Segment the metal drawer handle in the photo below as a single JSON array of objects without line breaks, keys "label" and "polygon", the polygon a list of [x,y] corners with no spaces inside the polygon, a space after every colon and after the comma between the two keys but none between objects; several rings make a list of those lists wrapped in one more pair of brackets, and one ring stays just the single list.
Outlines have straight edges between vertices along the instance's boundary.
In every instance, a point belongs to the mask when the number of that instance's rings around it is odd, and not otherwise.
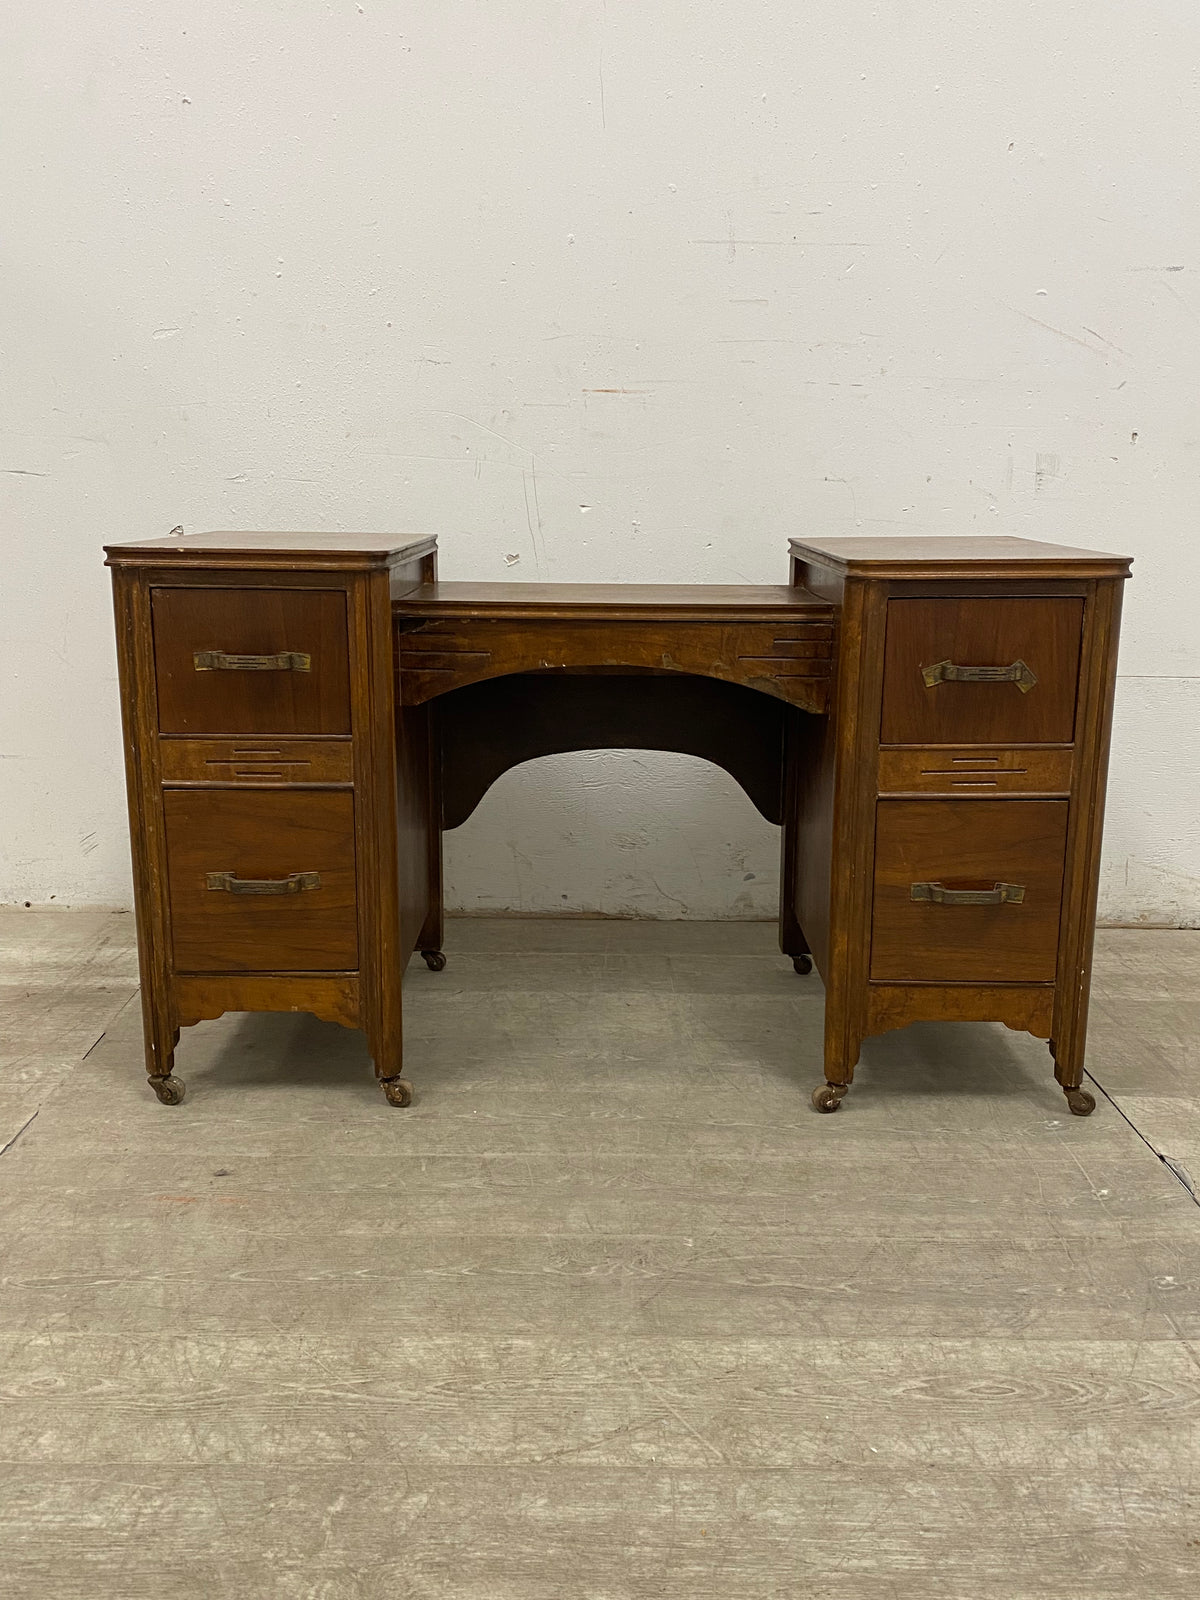
[{"label": "metal drawer handle", "polygon": [[1028,693],[1038,681],[1034,671],[1021,659],[1007,666],[977,666],[956,664],[948,660],[921,668],[923,682],[928,689],[942,682],[1014,682],[1022,693]]},{"label": "metal drawer handle", "polygon": [[270,655],[231,654],[219,650],[198,650],[194,652],[195,670],[282,671],[289,670],[307,672],[311,670],[312,658],[308,653],[285,651]]},{"label": "metal drawer handle", "polygon": [[318,889],[321,881],[319,871],[294,872],[284,879],[243,879],[228,871],[206,873],[206,881],[208,890],[222,890],[241,895],[288,895]]},{"label": "metal drawer handle", "polygon": [[914,901],[953,905],[999,905],[1007,903],[1018,904],[1024,902],[1025,886],[997,881],[991,890],[949,889],[938,881],[913,883],[910,890],[910,899]]}]

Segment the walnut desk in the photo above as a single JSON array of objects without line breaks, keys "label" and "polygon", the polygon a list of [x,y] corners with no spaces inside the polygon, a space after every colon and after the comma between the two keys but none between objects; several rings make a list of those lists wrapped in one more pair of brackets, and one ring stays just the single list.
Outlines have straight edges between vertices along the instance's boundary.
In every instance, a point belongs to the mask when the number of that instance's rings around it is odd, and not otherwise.
[{"label": "walnut desk", "polygon": [[790,583],[775,588],[438,583],[433,537],[237,533],[111,546],[149,1082],[164,1103],[179,1103],[184,1087],[171,1068],[181,1028],[229,1010],[300,1010],[364,1030],[387,1099],[404,1106],[401,978],[413,952],[442,969],[441,833],[462,823],[501,772],[541,754],[610,747],[690,752],[725,768],[782,834],[780,945],[803,975],[815,964],[826,986],[824,1079],[812,1096],[819,1111],[839,1108],[865,1037],[921,1020],[997,1020],[1046,1040],[1071,1111],[1085,1116],[1095,1100],[1081,1088],[1103,807],[1121,597],[1129,559],[1011,538],[792,540]]}]

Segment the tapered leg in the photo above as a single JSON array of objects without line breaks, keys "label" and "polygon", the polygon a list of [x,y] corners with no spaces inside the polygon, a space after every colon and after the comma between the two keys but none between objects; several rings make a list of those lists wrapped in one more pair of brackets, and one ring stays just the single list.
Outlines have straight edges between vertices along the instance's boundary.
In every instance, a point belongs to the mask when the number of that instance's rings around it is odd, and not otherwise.
[{"label": "tapered leg", "polygon": [[840,1020],[831,1009],[827,1000],[825,1048],[825,1068],[826,1082],[813,1090],[812,1103],[816,1110],[828,1113],[838,1110],[852,1082],[861,1046],[861,1040],[838,1025]]},{"label": "tapered leg", "polygon": [[792,958],[795,971],[804,976],[812,971],[811,949],[799,921],[795,908],[798,864],[797,853],[797,791],[795,738],[791,737],[786,744],[784,767],[784,789],[785,799],[781,846],[779,941],[782,953]]},{"label": "tapered leg", "polygon": [[383,1092],[391,1105],[402,1107],[408,1106],[412,1101],[413,1085],[401,1075],[403,1068],[403,1050],[402,1031],[399,1021],[398,1007],[395,1027],[385,1029],[380,1027],[368,1028],[368,1044],[374,1061],[376,1074]]},{"label": "tapered leg", "polygon": [[446,959],[442,951],[444,936],[444,902],[442,824],[443,815],[441,751],[436,705],[427,707],[428,721],[426,742],[428,794],[427,914],[416,945],[430,970],[437,972],[445,969]]},{"label": "tapered leg", "polygon": [[1082,1088],[1084,1047],[1086,1039],[1086,1028],[1070,1027],[1062,1042],[1056,1038],[1049,1041],[1049,1046],[1055,1065],[1055,1076],[1063,1090],[1069,1108],[1073,1115],[1088,1116],[1095,1110],[1096,1100],[1089,1090]]},{"label": "tapered leg", "polygon": [[432,833],[430,855],[429,886],[429,909],[417,942],[417,947],[430,970],[439,972],[445,968],[446,959],[442,951],[444,935],[444,918],[442,876],[442,837],[439,829]]},{"label": "tapered leg", "polygon": [[812,971],[811,948],[795,913],[790,896],[781,893],[779,927],[779,940],[781,951],[792,958],[795,970],[803,976]]},{"label": "tapered leg", "polygon": [[156,992],[152,985],[143,984],[141,992],[142,1001],[144,1044],[147,1075],[151,1087],[163,1104],[177,1105],[184,1099],[185,1083],[173,1075],[174,1051],[180,1036],[179,1029],[173,1026],[165,996]]}]

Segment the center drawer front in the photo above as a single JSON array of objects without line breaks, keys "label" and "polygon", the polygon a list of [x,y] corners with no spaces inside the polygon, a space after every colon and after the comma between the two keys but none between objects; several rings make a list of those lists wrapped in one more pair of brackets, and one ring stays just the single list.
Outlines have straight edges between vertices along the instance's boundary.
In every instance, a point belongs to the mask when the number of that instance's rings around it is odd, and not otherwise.
[{"label": "center drawer front", "polygon": [[[183,972],[349,971],[358,968],[353,795],[348,791],[277,792],[246,790],[168,789],[163,793],[167,846],[168,881],[175,968]],[[209,881],[211,875],[230,874],[229,887],[214,887]],[[263,891],[262,885],[290,884],[295,888]]]},{"label": "center drawer front", "polygon": [[832,667],[833,624],[825,618],[813,621],[787,618],[761,622],[665,622],[653,619],[628,619],[603,623],[554,619],[514,622],[436,619],[405,626],[397,635],[402,703],[416,705],[443,692],[505,673],[628,667],[712,677],[745,685],[812,709],[823,708]]},{"label": "center drawer front", "polygon": [[[1058,597],[893,598],[888,605],[881,742],[886,745],[1071,743],[1073,739],[1083,611],[1082,598]],[[1019,681],[973,679],[973,669],[1020,671],[1022,663],[1026,670]],[[925,679],[940,668],[936,682]]]},{"label": "center drawer front", "polygon": [[164,733],[348,734],[350,719],[346,596],[343,592],[299,589],[157,587],[151,591],[159,728]]},{"label": "center drawer front", "polygon": [[[875,980],[946,982],[1050,982],[1055,976],[1068,809],[1067,800],[881,800],[877,814],[871,977]],[[998,883],[1022,889],[1023,898],[993,905],[955,903],[955,894],[992,891]],[[913,885],[938,884],[949,892],[945,900],[913,899]]]}]

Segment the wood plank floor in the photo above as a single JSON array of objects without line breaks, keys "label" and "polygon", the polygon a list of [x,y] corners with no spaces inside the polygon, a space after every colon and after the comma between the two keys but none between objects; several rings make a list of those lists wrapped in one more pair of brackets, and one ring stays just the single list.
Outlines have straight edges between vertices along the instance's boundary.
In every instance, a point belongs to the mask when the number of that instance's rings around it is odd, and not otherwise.
[{"label": "wood plank floor", "polygon": [[1090,1066],[1100,1092],[1092,1119],[1069,1116],[1042,1044],[998,1026],[926,1025],[871,1041],[843,1111],[821,1118],[807,1104],[820,1062],[821,984],[795,975],[764,925],[453,920],[442,975],[414,964],[405,983],[408,1066],[418,1097],[408,1112],[386,1106],[358,1035],[303,1017],[227,1017],[186,1032],[176,1060],[189,1098],[162,1108],[143,1083],[132,918],[104,912],[0,911],[0,1594],[23,1597],[300,1600],[1168,1600],[1196,1593],[1200,1570],[1200,1210],[1187,1185],[1200,1171],[1200,933],[1102,932]]}]

